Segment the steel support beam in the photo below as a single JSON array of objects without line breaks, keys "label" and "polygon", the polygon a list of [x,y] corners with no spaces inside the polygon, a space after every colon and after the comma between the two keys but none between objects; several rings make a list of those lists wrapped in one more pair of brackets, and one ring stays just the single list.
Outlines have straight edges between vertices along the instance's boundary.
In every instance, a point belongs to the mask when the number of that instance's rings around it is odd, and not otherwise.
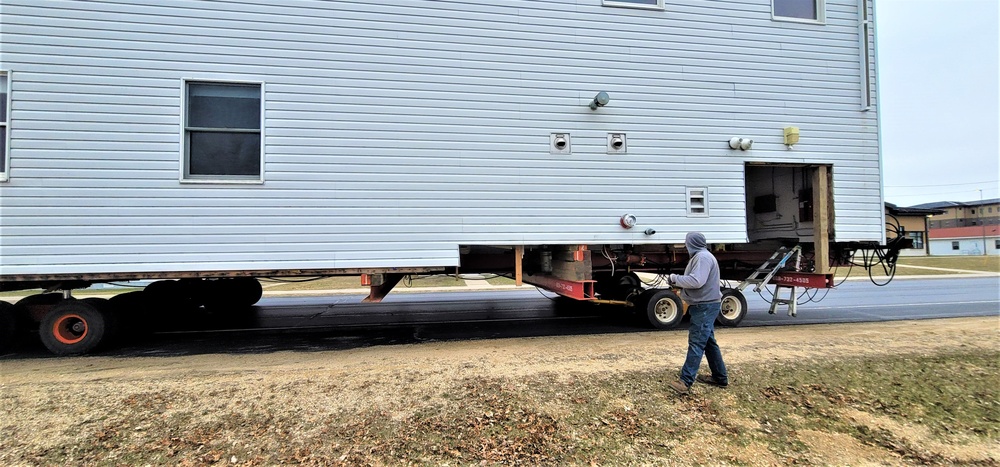
[{"label": "steel support beam", "polygon": [[560,279],[549,276],[533,275],[524,275],[523,282],[551,291],[560,295],[579,300],[592,300],[596,299],[594,288],[595,280],[587,280],[577,281]]}]

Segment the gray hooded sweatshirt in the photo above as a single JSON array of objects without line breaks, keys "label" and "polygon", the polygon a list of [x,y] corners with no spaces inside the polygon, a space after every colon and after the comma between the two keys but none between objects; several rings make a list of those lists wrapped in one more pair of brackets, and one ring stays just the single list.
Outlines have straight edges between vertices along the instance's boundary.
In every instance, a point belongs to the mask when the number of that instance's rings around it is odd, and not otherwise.
[{"label": "gray hooded sweatshirt", "polygon": [[683,275],[671,274],[669,283],[682,289],[680,294],[682,299],[689,304],[697,304],[717,302],[721,301],[722,296],[720,286],[720,274],[717,259],[707,250],[707,241],[704,235],[698,232],[687,233],[685,244],[690,256],[690,260]]}]

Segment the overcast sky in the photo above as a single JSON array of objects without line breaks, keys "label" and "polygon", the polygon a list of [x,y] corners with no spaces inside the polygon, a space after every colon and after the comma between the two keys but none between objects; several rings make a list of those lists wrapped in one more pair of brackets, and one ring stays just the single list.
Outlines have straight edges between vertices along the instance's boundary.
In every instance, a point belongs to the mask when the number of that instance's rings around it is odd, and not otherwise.
[{"label": "overcast sky", "polygon": [[882,142],[885,194],[885,201],[901,206],[906,206],[939,201],[979,201],[981,188],[983,199],[1000,198],[1000,66],[999,0],[875,0]]}]

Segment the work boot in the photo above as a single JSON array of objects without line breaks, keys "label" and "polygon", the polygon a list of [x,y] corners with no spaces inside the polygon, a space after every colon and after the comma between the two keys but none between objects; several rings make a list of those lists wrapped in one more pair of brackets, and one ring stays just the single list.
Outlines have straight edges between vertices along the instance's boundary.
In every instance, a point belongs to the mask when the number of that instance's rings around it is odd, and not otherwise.
[{"label": "work boot", "polygon": [[679,394],[687,394],[689,391],[689,385],[680,380],[675,380],[668,383],[668,386]]},{"label": "work boot", "polygon": [[696,375],[696,381],[705,384],[724,388],[728,386],[728,381],[724,381],[718,380],[711,376],[705,375]]}]

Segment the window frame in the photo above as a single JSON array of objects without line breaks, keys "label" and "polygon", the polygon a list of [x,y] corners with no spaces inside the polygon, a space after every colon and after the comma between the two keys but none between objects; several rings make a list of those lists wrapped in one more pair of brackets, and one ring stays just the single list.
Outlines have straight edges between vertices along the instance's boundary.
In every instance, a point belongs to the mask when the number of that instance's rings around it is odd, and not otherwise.
[{"label": "window frame", "polygon": [[907,236],[912,240],[913,240],[914,245],[910,248],[915,249],[924,249],[924,231],[911,231],[907,232]]},{"label": "window frame", "polygon": [[869,0],[858,0],[859,8],[859,54],[861,94],[860,101],[862,111],[869,111],[872,106],[871,80],[872,78],[871,61],[873,50],[869,37],[874,27],[872,18],[869,14]]},{"label": "window frame", "polygon": [[2,149],[4,157],[2,163],[0,163],[0,182],[5,182],[9,181],[10,163],[10,122],[12,97],[12,91],[11,87],[12,81],[11,77],[12,73],[10,70],[0,70],[0,80],[4,81],[6,85],[5,107],[5,114],[0,122],[0,130],[4,136],[3,141],[4,141]]},{"label": "window frame", "polygon": [[954,251],[956,251],[960,249],[960,242],[958,241],[952,241],[951,244],[951,249]]},{"label": "window frame", "polygon": [[775,2],[780,0],[771,0],[771,17],[772,21],[777,21],[825,25],[826,23],[826,0],[813,0],[816,5],[816,19],[799,18],[795,17],[779,16],[775,14]]},{"label": "window frame", "polygon": [[608,7],[637,9],[654,10],[664,10],[664,0],[655,0],[657,5],[636,3],[620,0],[602,0],[602,6]]},{"label": "window frame", "polygon": [[[185,184],[232,184],[236,185],[263,184],[265,180],[265,144],[264,140],[265,130],[265,85],[264,81],[242,80],[233,80],[182,78],[181,82],[180,131],[180,163],[179,182]],[[257,86],[259,92],[260,110],[260,120],[258,124],[258,131],[260,143],[259,152],[259,167],[257,176],[227,175],[190,175],[190,166],[189,141],[188,110],[189,84],[199,84],[246,86]],[[250,131],[232,131],[236,133],[250,133]]]}]

